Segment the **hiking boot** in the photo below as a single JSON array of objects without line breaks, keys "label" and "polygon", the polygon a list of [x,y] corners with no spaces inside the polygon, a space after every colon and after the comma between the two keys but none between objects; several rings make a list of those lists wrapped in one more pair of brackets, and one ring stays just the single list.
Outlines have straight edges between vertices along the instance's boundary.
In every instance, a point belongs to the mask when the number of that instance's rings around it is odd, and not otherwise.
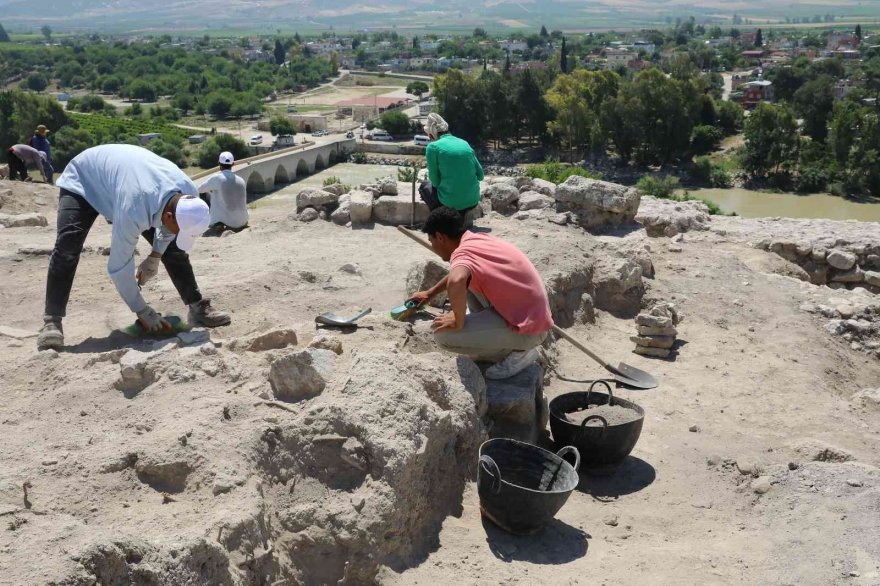
[{"label": "hiking boot", "polygon": [[38,350],[57,349],[61,348],[64,343],[63,331],[60,318],[47,318],[44,318],[44,324],[39,332],[37,340],[37,346]]},{"label": "hiking boot", "polygon": [[226,313],[219,311],[212,307],[209,299],[204,299],[196,303],[189,305],[188,322],[191,325],[201,325],[207,327],[217,327],[231,324],[231,317]]},{"label": "hiking boot", "polygon": [[486,379],[497,380],[511,378],[529,366],[537,362],[539,355],[538,350],[534,348],[527,351],[522,351],[512,352],[503,360],[489,367],[486,371],[484,375]]}]

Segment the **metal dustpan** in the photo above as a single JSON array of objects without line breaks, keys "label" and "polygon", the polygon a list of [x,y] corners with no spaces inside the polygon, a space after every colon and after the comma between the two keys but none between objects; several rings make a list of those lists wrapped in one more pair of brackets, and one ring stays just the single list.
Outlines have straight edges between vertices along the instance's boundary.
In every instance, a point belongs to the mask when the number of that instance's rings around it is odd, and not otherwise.
[{"label": "metal dustpan", "polygon": [[315,322],[318,324],[341,327],[357,327],[356,324],[357,321],[371,312],[371,308],[366,308],[354,316],[349,318],[342,317],[332,312],[328,312],[320,315],[315,318]]}]

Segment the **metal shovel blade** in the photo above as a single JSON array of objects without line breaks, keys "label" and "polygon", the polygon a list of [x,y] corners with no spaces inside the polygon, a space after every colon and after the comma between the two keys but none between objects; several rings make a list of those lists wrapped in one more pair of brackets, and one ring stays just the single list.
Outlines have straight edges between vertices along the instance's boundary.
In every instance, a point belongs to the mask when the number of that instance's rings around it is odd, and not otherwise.
[{"label": "metal shovel blade", "polygon": [[355,326],[357,321],[371,312],[371,308],[367,308],[350,318],[345,318],[329,312],[320,315],[315,318],[316,323],[325,325],[345,327]]},{"label": "metal shovel blade", "polygon": [[656,388],[659,384],[656,378],[650,374],[642,370],[622,362],[615,368],[608,364],[607,370],[613,374],[616,381],[623,385],[644,390]]}]

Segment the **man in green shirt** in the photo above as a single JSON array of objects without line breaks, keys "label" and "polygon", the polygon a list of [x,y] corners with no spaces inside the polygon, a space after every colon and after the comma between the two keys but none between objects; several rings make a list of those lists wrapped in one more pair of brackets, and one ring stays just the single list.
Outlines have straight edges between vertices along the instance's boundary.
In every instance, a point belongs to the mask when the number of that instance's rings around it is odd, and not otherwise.
[{"label": "man in green shirt", "polygon": [[467,142],[450,134],[448,124],[439,114],[430,113],[425,123],[425,128],[432,141],[426,148],[426,154],[429,182],[423,183],[419,190],[421,197],[431,210],[441,206],[453,208],[466,215],[480,203],[480,182],[484,176],[483,170],[473,150]]}]

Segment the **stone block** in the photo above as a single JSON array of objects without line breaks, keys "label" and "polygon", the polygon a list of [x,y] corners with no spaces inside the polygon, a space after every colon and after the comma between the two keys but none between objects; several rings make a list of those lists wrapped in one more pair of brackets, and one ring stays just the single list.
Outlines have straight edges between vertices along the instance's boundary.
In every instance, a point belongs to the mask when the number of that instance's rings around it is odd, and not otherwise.
[{"label": "stone block", "polygon": [[506,437],[534,444],[538,437],[541,413],[540,406],[543,399],[543,368],[536,364],[525,369],[512,378],[501,380],[486,380],[486,393],[488,404],[486,415],[490,422],[489,431],[490,437]]},{"label": "stone block", "polygon": [[526,191],[520,195],[518,202],[518,207],[520,211],[534,210],[549,209],[555,207],[555,201],[552,197],[533,191]]},{"label": "stone block", "polygon": [[320,189],[307,188],[300,191],[297,197],[297,211],[301,211],[308,207],[312,207],[316,208],[329,205],[335,205],[338,201],[339,195]]},{"label": "stone block", "polygon": [[[432,259],[414,262],[408,273],[406,283],[406,295],[410,296],[419,291],[424,291],[432,287],[448,275],[448,268],[442,263]],[[447,299],[446,292],[441,292],[431,299],[429,304],[434,307],[442,308]]]},{"label": "stone block", "polygon": [[335,368],[336,353],[328,350],[310,348],[306,350],[292,352],[273,361],[270,368],[269,381],[277,399],[285,401],[297,401],[313,397],[320,394],[324,389]]},{"label": "stone block", "polygon": [[643,347],[667,349],[671,348],[675,341],[675,336],[631,336],[630,339],[638,345]]},{"label": "stone block", "polygon": [[350,219],[353,224],[364,224],[368,223],[372,220],[373,206],[373,196],[368,192],[361,190],[355,190],[350,193]]},{"label": "stone block", "polygon": [[43,227],[48,226],[48,222],[45,216],[35,213],[27,213],[23,214],[0,214],[0,225],[6,228],[29,227]]},{"label": "stone block", "polygon": [[828,264],[837,269],[846,271],[852,268],[856,263],[857,258],[855,254],[838,249],[834,249],[829,252],[826,259]]},{"label": "stone block", "polygon": [[[372,215],[374,221],[395,225],[409,225],[413,220],[413,203],[410,195],[385,195],[378,198],[373,205]],[[417,197],[415,204],[415,222],[423,222],[427,219],[429,212],[427,205]]]}]

